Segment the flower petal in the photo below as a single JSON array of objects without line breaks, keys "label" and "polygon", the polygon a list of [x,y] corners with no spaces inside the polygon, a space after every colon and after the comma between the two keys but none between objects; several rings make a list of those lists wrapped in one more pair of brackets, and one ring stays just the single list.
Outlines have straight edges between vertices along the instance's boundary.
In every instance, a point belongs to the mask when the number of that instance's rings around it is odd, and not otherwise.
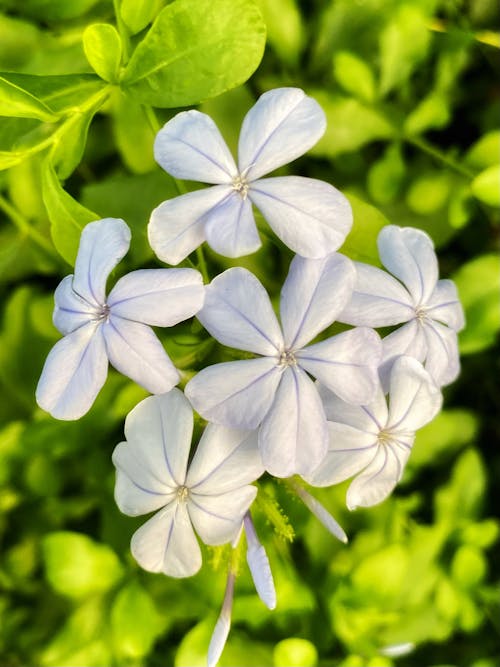
[{"label": "flower petal", "polygon": [[276,607],[276,592],[269,560],[266,552],[257,535],[249,511],[244,518],[244,525],[247,542],[247,551],[246,558],[257,593],[266,606],[271,610]]},{"label": "flower petal", "polygon": [[55,302],[55,306],[53,314],[53,322],[56,328],[64,335],[72,332],[96,317],[96,307],[88,302],[77,294],[73,289],[73,275],[68,275],[61,281],[56,289],[54,297]]},{"label": "flower petal", "polygon": [[76,420],[83,416],[90,408],[107,377],[108,363],[101,327],[94,322],[89,322],[66,336],[56,343],[47,357],[36,391],[37,404],[57,419],[66,420]]},{"label": "flower petal", "polygon": [[326,416],[328,421],[344,423],[361,430],[376,434],[386,426],[388,415],[388,410],[385,395],[380,383],[376,390],[374,396],[369,405],[357,405],[346,402],[339,398],[336,394],[320,383],[317,383],[317,388],[322,400]]},{"label": "flower petal", "polygon": [[342,333],[298,351],[295,356],[299,365],[345,401],[358,404],[367,404],[371,402],[379,385],[378,370],[382,348],[380,339],[374,330],[364,327],[361,327]]},{"label": "flower petal", "polygon": [[107,322],[102,325],[108,357],[112,365],[120,372],[136,382],[152,393],[159,394],[167,392],[179,382],[179,374],[152,329],[146,325],[119,317],[111,314]]},{"label": "flower petal", "polygon": [[217,424],[208,424],[203,433],[189,469],[186,484],[189,488],[197,493],[212,495],[224,493],[255,481],[263,474],[264,470],[257,444],[257,435],[255,431],[250,432],[232,429]]},{"label": "flower petal", "polygon": [[170,327],[196,314],[203,305],[204,295],[204,289],[202,277],[198,271],[187,268],[178,269],[147,269],[134,271],[124,276],[118,281],[108,297],[108,304],[113,315],[151,325]]},{"label": "flower petal", "polygon": [[351,299],[337,319],[342,322],[357,326],[369,326],[374,327],[395,325],[407,321],[415,316],[415,311],[410,294],[394,277],[379,268],[359,262],[355,262],[357,277]]},{"label": "flower petal", "polygon": [[460,370],[460,366],[457,335],[454,330],[435,321],[429,320],[424,321],[423,331],[427,345],[427,352],[424,366],[438,386],[448,385],[455,380],[459,374]]},{"label": "flower petal", "polygon": [[195,110],[190,110],[179,113],[162,127],[156,136],[154,144],[154,151],[155,159],[165,171],[177,178],[215,184],[228,183],[237,175],[237,169],[233,158],[226,144],[213,120],[207,115]]},{"label": "flower petal", "polygon": [[379,372],[383,387],[388,390],[389,375],[393,364],[396,358],[402,355],[410,356],[423,363],[427,354],[427,342],[423,330],[423,326],[414,318],[382,339],[382,348],[383,352]]},{"label": "flower petal", "polygon": [[425,311],[427,316],[448,326],[452,329],[458,332],[465,326],[465,320],[462,306],[459,300],[457,289],[454,282],[450,280],[439,280],[426,305]]},{"label": "flower petal", "polygon": [[104,305],[106,301],[106,281],[109,274],[126,254],[130,245],[131,231],[122,219],[106,218],[86,225],[82,231],[79,248],[76,260],[73,282],[73,288],[76,293],[91,304],[98,305]]},{"label": "flower petal", "polygon": [[191,379],[186,386],[185,393],[197,412],[208,420],[236,429],[249,430],[257,428],[271,407],[278,384],[281,378],[281,373],[275,359],[267,358],[258,358],[217,364],[204,368]]},{"label": "flower petal", "polygon": [[442,395],[429,374],[424,369],[421,363],[411,357],[403,356],[396,359],[392,368],[390,379],[389,406],[389,416],[387,429],[393,431],[403,431],[412,433],[432,420],[441,409],[442,401]]},{"label": "flower petal", "polygon": [[302,347],[330,325],[347,302],[353,289],[355,274],[353,263],[341,254],[335,253],[321,259],[307,259],[297,256],[292,260],[287,277],[281,292],[280,312],[284,335],[286,349],[298,349]]},{"label": "flower petal", "polygon": [[388,225],[382,229],[378,237],[378,245],[381,261],[389,271],[404,283],[413,299],[414,305],[425,305],[435,288],[438,278],[438,269],[437,260],[432,240],[426,233],[421,230],[409,227],[403,228],[392,225]]},{"label": "flower petal", "polygon": [[151,246],[158,258],[167,263],[175,265],[184,259],[200,245],[205,241],[205,217],[231,194],[232,190],[229,186],[215,186],[187,193],[161,203],[151,214],[148,227],[148,238]]},{"label": "flower petal", "polygon": [[231,196],[227,197],[220,205],[213,209],[207,219],[205,229],[206,238],[210,247],[218,253],[226,257],[239,257],[250,254],[259,249],[261,243],[254,218],[250,199],[241,197],[238,193],[234,192]]},{"label": "flower petal", "polygon": [[150,519],[132,535],[131,546],[132,554],[141,567],[150,572],[162,572],[169,576],[180,578],[194,575],[200,568],[202,563],[201,552],[190,521],[185,503],[173,501]]},{"label": "flower petal", "polygon": [[375,456],[369,465],[352,482],[349,487],[346,500],[348,508],[352,510],[359,506],[366,507],[375,505],[386,499],[401,478],[405,464],[410,453],[410,449],[404,448],[396,448],[390,445],[379,446]]},{"label": "flower petal", "polygon": [[[176,492],[172,490],[156,491],[150,488],[153,484],[160,485],[160,481],[152,477],[151,472],[142,469],[138,463],[138,469],[134,471],[134,479],[120,469],[117,469],[114,495],[115,501],[121,512],[129,516],[138,516],[158,510],[176,499]],[[134,463],[133,452],[124,452],[131,449],[124,443],[120,443],[115,449],[113,455],[113,462],[117,465],[117,456],[121,459],[127,457],[126,466],[131,467]],[[123,450],[119,449],[123,445]]]},{"label": "flower petal", "polygon": [[326,128],[326,117],[320,105],[312,98],[305,95],[304,91],[297,88],[279,88],[263,93],[244,118],[240,135],[238,151],[240,172],[246,175],[248,179],[253,180],[291,161],[307,152],[322,136]]},{"label": "flower petal", "polygon": [[236,267],[225,271],[214,279],[206,288],[204,308],[198,313],[197,317],[210,334],[220,342],[227,346],[268,356],[278,355],[283,346],[282,333],[268,295],[259,280],[247,269]]},{"label": "flower petal", "polygon": [[352,226],[352,213],[350,205],[345,196],[328,183],[314,179],[295,176],[286,176],[259,180],[252,183],[249,192],[249,197],[262,213],[272,229],[285,245],[301,256],[312,258],[321,258],[335,251],[341,246]]},{"label": "flower petal", "polygon": [[364,469],[376,455],[378,434],[367,432],[343,423],[338,423],[328,421],[329,449],[324,459],[312,473],[304,476],[307,482],[314,486],[322,487],[329,486],[342,482]]},{"label": "flower petal", "polygon": [[257,494],[257,486],[246,485],[220,495],[205,495],[190,491],[189,499],[187,503],[189,514],[196,531],[205,544],[214,546],[231,542],[239,532],[245,514]]},{"label": "flower petal", "polygon": [[125,436],[128,444],[119,450],[120,454],[114,455],[114,461],[132,480],[136,481],[136,470],[141,469],[148,472],[150,480],[149,488],[154,491],[169,489],[174,490],[185,484],[187,463],[190,450],[193,427],[193,411],[187,399],[181,391],[175,388],[166,394],[148,397],[139,403],[128,415],[125,422]]},{"label": "flower petal", "polygon": [[305,373],[299,367],[287,367],[284,372],[273,404],[260,429],[258,438],[263,462],[266,470],[277,477],[288,477],[294,474],[307,474],[317,467],[326,454],[328,438],[326,420],[320,398],[315,386]]}]

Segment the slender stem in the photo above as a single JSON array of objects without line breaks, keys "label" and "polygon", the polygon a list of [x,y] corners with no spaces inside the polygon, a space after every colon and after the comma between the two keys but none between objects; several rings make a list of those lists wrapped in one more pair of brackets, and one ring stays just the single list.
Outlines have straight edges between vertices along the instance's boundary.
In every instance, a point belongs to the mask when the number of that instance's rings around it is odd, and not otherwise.
[{"label": "slender stem", "polygon": [[122,40],[123,54],[122,58],[124,65],[128,62],[130,55],[130,39],[129,32],[121,16],[119,4],[119,0],[113,0],[113,5],[118,31]]},{"label": "slender stem", "polygon": [[448,156],[424,139],[417,137],[412,137],[406,136],[404,138],[406,142],[418,148],[432,157],[437,161],[446,165],[467,178],[471,180],[475,177],[475,173]]},{"label": "slender stem", "polygon": [[51,243],[23,217],[19,211],[2,196],[0,194],[0,208],[8,217],[23,235],[28,237],[53,259],[59,260],[59,256],[54,249]]},{"label": "slender stem", "polygon": [[201,273],[203,277],[205,283],[209,283],[210,281],[202,247],[200,246],[196,249],[196,253],[198,261],[198,269]]},{"label": "slender stem", "polygon": [[151,106],[147,105],[143,105],[144,112],[146,117],[153,132],[156,133],[160,130],[161,127],[155,112]]}]

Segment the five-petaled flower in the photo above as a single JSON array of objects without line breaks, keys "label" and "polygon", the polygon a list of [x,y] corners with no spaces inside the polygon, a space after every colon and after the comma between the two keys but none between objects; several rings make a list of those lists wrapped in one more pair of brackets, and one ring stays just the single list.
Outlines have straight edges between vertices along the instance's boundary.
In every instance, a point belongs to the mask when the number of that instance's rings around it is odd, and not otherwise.
[{"label": "five-petaled flower", "polygon": [[352,509],[374,505],[385,499],[392,491],[401,478],[415,439],[415,432],[434,418],[441,408],[442,395],[432,379],[417,360],[407,356],[401,356],[393,364],[389,381],[389,393],[387,402],[380,384],[373,402],[363,406],[348,404],[323,386],[321,392],[328,421],[330,443],[328,452],[324,460],[313,473],[304,477],[310,484],[321,487],[335,484],[357,475],[348,488],[347,497],[347,506]]},{"label": "five-petaled flower", "polygon": [[353,263],[342,255],[335,253],[323,259],[307,259],[297,256],[293,259],[281,293],[280,309],[282,330],[265,289],[253,274],[242,268],[229,269],[214,279],[206,289],[205,305],[197,317],[213,337],[225,345],[257,354],[261,357],[212,365],[202,370],[186,385],[186,394],[197,411],[207,419],[233,428],[254,429],[259,427],[258,440],[264,465],[271,474],[281,477],[312,471],[326,454],[328,438],[326,419],[318,392],[308,373],[350,402],[359,404],[369,402],[377,385],[377,371],[381,351],[380,338],[371,328],[356,328],[311,345],[306,345],[331,324],[350,298],[355,278]]},{"label": "five-petaled flower", "polygon": [[134,516],[160,510],[133,534],[131,545],[132,553],[140,565],[148,571],[161,572],[174,577],[186,577],[195,574],[201,566],[201,552],[193,528],[207,545],[219,545],[232,541],[239,533],[245,515],[256,495],[258,489],[252,484],[264,471],[258,451],[255,433],[233,430],[210,423],[204,431],[188,469],[188,459],[193,429],[193,411],[188,401],[179,389],[173,389],[165,395],[148,397],[136,406],[127,417],[125,425],[126,442],[118,444],[113,454],[113,461],[117,469],[115,500],[123,513]]},{"label": "five-petaled flower", "polygon": [[396,278],[381,269],[356,261],[357,279],[352,298],[337,319],[348,324],[375,327],[405,324],[384,338],[381,371],[385,383],[392,364],[399,355],[409,355],[421,361],[436,383],[441,386],[452,382],[459,374],[459,363],[457,333],[464,327],[464,316],[454,283],[450,280],[438,280],[438,264],[432,241],[426,233],[414,228],[402,228],[391,225],[383,228],[378,237],[379,252],[383,264]]},{"label": "five-petaled flower", "polygon": [[352,225],[352,213],[348,200],[331,185],[317,179],[289,176],[261,179],[264,175],[300,156],[315,144],[325,131],[326,124],[324,112],[317,102],[296,88],[279,88],[263,94],[244,119],[239,140],[237,165],[212,119],[204,113],[192,110],[179,113],[160,130],[155,141],[155,159],[173,177],[215,185],[165,201],[152,212],[148,230],[150,244],[159,258],[170,264],[177,264],[206,240],[215,251],[227,257],[239,257],[256,251],[261,245],[252,210],[254,203],[282,242],[301,256],[316,258],[323,257],[339,249]]},{"label": "five-petaled flower", "polygon": [[75,272],[62,280],[55,293],[54,325],[64,336],[49,353],[38,384],[36,395],[38,404],[56,418],[70,420],[79,418],[89,410],[107,377],[108,361],[117,369],[153,393],[167,393],[179,380],[179,374],[157,337],[149,325],[172,326],[196,314],[203,304],[204,292],[201,274],[194,269],[155,269],[134,271],[120,278],[106,299],[106,278],[127,252],[130,244],[130,230],[123,220],[108,218],[88,224],[83,230],[75,266]]}]

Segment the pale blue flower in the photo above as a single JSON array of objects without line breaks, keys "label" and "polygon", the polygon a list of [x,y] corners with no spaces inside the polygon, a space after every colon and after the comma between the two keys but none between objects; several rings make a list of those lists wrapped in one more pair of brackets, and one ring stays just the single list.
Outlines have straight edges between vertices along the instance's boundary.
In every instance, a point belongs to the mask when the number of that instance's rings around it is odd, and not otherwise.
[{"label": "pale blue flower", "polygon": [[195,110],[185,111],[178,114],[161,129],[155,140],[155,159],[166,171],[177,178],[204,182],[215,186],[189,193],[164,202],[152,212],[148,230],[150,244],[159,258],[170,264],[177,264],[206,240],[215,251],[227,257],[239,257],[256,251],[261,245],[252,210],[254,203],[282,242],[299,255],[316,258],[332,253],[340,247],[352,225],[352,213],[348,200],[330,184],[315,179],[291,176],[261,179],[264,175],[300,156],[315,144],[325,131],[327,121],[319,104],[298,88],[279,88],[263,94],[244,119],[239,140],[238,167],[211,117]]},{"label": "pale blue flower", "polygon": [[260,357],[213,365],[200,371],[186,386],[186,394],[197,411],[208,420],[234,428],[259,429],[258,440],[264,466],[272,474],[281,478],[312,471],[326,454],[328,438],[326,419],[319,395],[309,373],[348,401],[360,404],[370,401],[378,381],[377,370],[380,358],[380,339],[372,329],[359,328],[344,332],[314,344],[308,344],[331,324],[350,298],[355,278],[354,268],[350,260],[339,254],[333,254],[323,259],[305,259],[296,255],[282,289],[280,308],[282,329],[279,324],[265,289],[252,273],[242,268],[232,268],[215,278],[207,288],[205,305],[197,316],[212,336],[225,345],[254,353]]},{"label": "pale blue flower", "polygon": [[65,420],[78,419],[89,410],[107,377],[108,361],[119,371],[153,393],[163,393],[170,390],[179,380],[179,374],[149,324],[168,328],[194,315],[203,305],[204,291],[201,274],[193,269],[162,269],[138,270],[121,277],[106,298],[106,282],[109,274],[128,251],[131,235],[128,227],[123,220],[107,218],[88,224],[83,230],[75,266],[75,272],[62,280],[55,293],[54,325],[64,336],[49,353],[37,387],[36,398],[39,405],[56,418]]}]

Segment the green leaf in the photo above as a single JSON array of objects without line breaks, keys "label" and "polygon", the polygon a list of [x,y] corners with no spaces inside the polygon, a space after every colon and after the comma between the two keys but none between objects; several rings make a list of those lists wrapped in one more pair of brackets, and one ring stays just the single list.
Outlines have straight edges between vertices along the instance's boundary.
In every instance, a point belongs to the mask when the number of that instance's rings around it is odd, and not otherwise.
[{"label": "green leaf", "polygon": [[13,166],[18,164],[24,160],[25,153],[21,151],[0,151],[0,171],[8,169]]},{"label": "green leaf", "polygon": [[423,99],[409,114],[406,119],[404,126],[404,130],[407,135],[412,136],[421,134],[431,129],[442,129],[447,125],[450,119],[450,107],[448,98],[443,94],[434,92]]},{"label": "green leaf", "polygon": [[500,165],[497,164],[489,167],[483,171],[472,181],[471,188],[472,192],[477,199],[488,205],[496,207],[500,207]]},{"label": "green leaf", "polygon": [[355,99],[336,95],[332,95],[320,90],[315,90],[310,93],[320,104],[324,109],[327,119],[327,128],[325,133],[316,145],[311,149],[310,153],[318,156],[334,157],[344,152],[354,151],[371,142],[382,139],[389,139],[395,136],[396,132],[391,122],[380,112],[375,110]]},{"label": "green leaf", "polygon": [[437,171],[433,172],[429,170],[420,177],[414,179],[409,188],[406,197],[406,201],[410,210],[420,215],[430,215],[444,208],[451,194],[452,188],[452,181],[448,172],[442,171]]},{"label": "green leaf", "polygon": [[122,0],[120,7],[120,11],[121,17],[125,24],[132,34],[138,33],[150,23],[158,10],[159,4],[158,0]]},{"label": "green leaf", "polygon": [[84,14],[99,1],[97,0],[23,0],[23,12],[30,16],[44,20],[57,21],[76,18]]},{"label": "green leaf", "polygon": [[55,137],[49,154],[58,177],[63,180],[69,177],[80,163],[85,149],[88,131],[91,122],[94,116],[94,110],[84,113],[76,113],[64,123],[64,131],[62,131]]},{"label": "green leaf", "polygon": [[31,59],[33,54],[39,46],[41,39],[41,33],[35,25],[19,18],[8,16],[0,13],[0,62],[6,70],[17,69],[24,65],[27,61]]},{"label": "green leaf", "polygon": [[481,550],[474,546],[470,545],[463,545],[456,551],[451,564],[451,574],[452,578],[460,588],[464,588],[468,589],[477,587],[483,580],[487,571],[487,562]]},{"label": "green leaf", "polygon": [[475,258],[461,267],[452,277],[456,284],[465,313],[466,321],[466,327],[459,335],[460,350],[462,354],[469,354],[478,352],[491,346],[495,341],[500,329],[500,310],[498,302],[498,278],[500,274],[500,258],[495,254],[486,254]]},{"label": "green leaf", "polygon": [[369,170],[368,175],[367,187],[370,194],[377,204],[386,204],[394,200],[400,191],[406,172],[405,164],[402,155],[401,146],[397,143],[393,143],[388,146],[381,159],[374,164]]},{"label": "green leaf", "polygon": [[152,171],[156,164],[153,153],[153,146],[155,134],[148,120],[144,106],[124,95],[117,88],[112,109],[113,117],[113,128],[116,144],[125,165],[134,173],[143,174]]},{"label": "green leaf", "polygon": [[5,116],[29,118],[34,118],[46,122],[54,122],[58,117],[46,104],[26,90],[25,90],[0,74],[0,116]]},{"label": "green leaf", "polygon": [[273,655],[273,663],[274,667],[316,667],[318,660],[318,654],[315,646],[310,641],[300,638],[289,638],[278,642],[274,648]]},{"label": "green leaf", "polygon": [[106,545],[97,543],[85,535],[75,532],[61,531],[48,534],[42,541],[42,553],[47,579],[54,590],[61,594],[74,599],[79,599],[107,591],[117,583],[123,575],[123,570],[117,555]]},{"label": "green leaf", "polygon": [[342,247],[342,252],[351,258],[355,260],[373,264],[380,265],[377,244],[377,238],[380,231],[383,227],[389,223],[386,217],[375,207],[365,202],[354,195],[349,193],[345,193],[351,205],[353,213],[353,226]]},{"label": "green leaf", "polygon": [[285,63],[293,67],[297,65],[306,40],[304,25],[296,0],[257,0],[257,4],[262,12],[267,29],[268,41],[280,59]]},{"label": "green leaf", "polygon": [[486,485],[486,471],[482,460],[476,449],[470,448],[460,456],[453,469],[450,481],[436,492],[435,499],[435,508],[437,520],[444,523],[464,523],[469,519],[475,519],[480,513],[481,506],[483,502]]},{"label": "green leaf", "polygon": [[364,102],[371,103],[375,97],[375,82],[373,72],[366,62],[353,53],[348,51],[341,51],[334,54],[333,61],[333,72],[337,81],[345,91]]},{"label": "green leaf", "polygon": [[443,411],[431,422],[418,431],[409,464],[410,467],[418,467],[424,465],[433,465],[441,459],[444,454],[449,454],[456,451],[473,440],[478,432],[479,425],[477,417],[472,412],[461,409],[452,409]]},{"label": "green leaf", "polygon": [[105,23],[98,23],[90,25],[86,28],[83,34],[83,46],[85,54],[89,63],[98,75],[106,81],[113,83],[117,81],[119,73],[122,55],[122,45],[120,36],[113,25]]},{"label": "green leaf", "polygon": [[495,130],[485,134],[470,148],[465,157],[468,164],[479,170],[483,170],[488,167],[498,164],[500,153],[500,130]]},{"label": "green leaf", "polygon": [[149,593],[136,582],[131,582],[121,589],[114,601],[111,611],[111,627],[116,654],[125,659],[133,659],[137,660],[147,655],[150,651],[155,640],[162,631],[159,614]]},{"label": "green leaf", "polygon": [[122,86],[140,102],[161,107],[173,107],[191,105],[219,94],[242,83],[254,72],[262,57],[265,41],[265,27],[259,10],[251,0],[177,0],[164,8],[142,42],[138,45],[129,62],[122,81]]},{"label": "green leaf", "polygon": [[42,170],[42,193],[43,199],[51,225],[51,233],[54,244],[58,252],[70,265],[74,265],[83,227],[89,222],[99,219],[99,216],[85,208],[70,196],[62,187],[49,160],[46,160]]}]

